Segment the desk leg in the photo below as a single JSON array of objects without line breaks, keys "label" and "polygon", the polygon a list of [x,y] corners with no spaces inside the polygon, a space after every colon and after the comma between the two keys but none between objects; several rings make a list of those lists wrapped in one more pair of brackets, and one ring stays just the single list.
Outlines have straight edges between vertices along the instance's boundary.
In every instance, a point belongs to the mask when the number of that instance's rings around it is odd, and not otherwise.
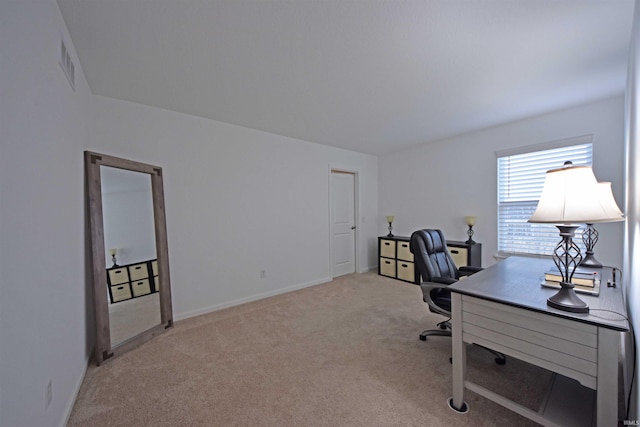
[{"label": "desk leg", "polygon": [[466,376],[466,348],[463,341],[462,326],[462,295],[457,293],[451,293],[452,315],[451,321],[452,327],[452,368],[453,390],[453,395],[448,404],[455,410],[459,412],[465,412],[469,409],[464,401],[464,384]]},{"label": "desk leg", "polygon": [[618,364],[620,332],[600,327],[598,330],[598,355],[597,378],[597,427],[618,425]]}]

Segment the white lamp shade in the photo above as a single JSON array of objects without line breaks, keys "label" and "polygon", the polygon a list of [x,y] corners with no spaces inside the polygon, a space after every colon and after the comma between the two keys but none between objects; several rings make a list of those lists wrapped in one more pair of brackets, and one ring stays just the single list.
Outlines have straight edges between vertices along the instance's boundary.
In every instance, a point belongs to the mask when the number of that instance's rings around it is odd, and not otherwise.
[{"label": "white lamp shade", "polygon": [[386,219],[388,223],[392,223],[394,221],[394,217],[393,215],[390,215],[386,216]]},{"label": "white lamp shade", "polygon": [[470,226],[474,226],[476,223],[476,217],[474,216],[466,216],[465,219],[467,225]]},{"label": "white lamp shade", "polygon": [[598,183],[590,167],[584,166],[569,166],[559,169],[550,170],[546,173],[544,187],[535,212],[528,221],[534,223],[568,224],[606,222],[623,220],[623,216],[613,198],[610,183]]},{"label": "white lamp shade", "polygon": [[611,187],[611,182],[599,182],[597,185],[597,200],[607,219],[593,222],[611,222],[624,220],[624,214],[619,208],[614,198]]}]

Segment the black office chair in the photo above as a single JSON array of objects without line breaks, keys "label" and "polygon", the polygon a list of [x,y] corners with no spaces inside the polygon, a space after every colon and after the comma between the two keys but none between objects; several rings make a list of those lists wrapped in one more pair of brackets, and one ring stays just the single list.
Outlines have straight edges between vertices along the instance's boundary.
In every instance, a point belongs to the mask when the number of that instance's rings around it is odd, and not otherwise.
[{"label": "black office chair", "polygon": [[[446,241],[442,232],[436,229],[425,229],[416,231],[412,235],[410,241],[410,249],[414,256],[414,262],[420,274],[423,299],[428,305],[430,311],[447,317],[447,319],[437,324],[440,329],[426,330],[419,335],[421,340],[426,341],[427,336],[451,336],[451,293],[447,286],[456,282],[463,276],[469,276],[483,269],[479,267],[466,266],[457,268],[446,246]],[[483,347],[496,356],[496,363],[502,365],[506,362],[505,356],[499,352]]]}]

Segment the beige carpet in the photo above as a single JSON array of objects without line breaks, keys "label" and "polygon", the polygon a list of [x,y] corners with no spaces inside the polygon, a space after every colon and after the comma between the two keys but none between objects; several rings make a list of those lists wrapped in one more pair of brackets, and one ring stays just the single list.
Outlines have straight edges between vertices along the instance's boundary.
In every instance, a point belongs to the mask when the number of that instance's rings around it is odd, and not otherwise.
[{"label": "beige carpet", "polygon": [[[469,414],[455,414],[445,403],[451,392],[450,338],[432,337],[426,342],[419,341],[418,334],[424,329],[435,325],[442,317],[429,313],[418,286],[367,273],[344,276],[328,283],[178,322],[174,328],[137,349],[98,367],[90,366],[70,418],[69,426],[453,426],[530,426],[535,424],[475,394],[468,392]],[[511,358],[505,367],[496,365],[491,354],[473,345],[468,350],[469,378],[535,410],[546,390],[551,373]]]}]

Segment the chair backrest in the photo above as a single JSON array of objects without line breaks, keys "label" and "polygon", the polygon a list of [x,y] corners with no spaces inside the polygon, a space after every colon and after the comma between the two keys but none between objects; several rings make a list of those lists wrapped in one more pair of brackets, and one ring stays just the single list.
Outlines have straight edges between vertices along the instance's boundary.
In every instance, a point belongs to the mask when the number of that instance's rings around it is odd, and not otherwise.
[{"label": "chair backrest", "polygon": [[458,271],[446,245],[446,241],[442,232],[437,229],[424,229],[413,232],[410,241],[410,249],[414,256],[414,260],[422,277],[423,281],[433,281],[434,276],[449,279],[458,279],[459,275]]}]

